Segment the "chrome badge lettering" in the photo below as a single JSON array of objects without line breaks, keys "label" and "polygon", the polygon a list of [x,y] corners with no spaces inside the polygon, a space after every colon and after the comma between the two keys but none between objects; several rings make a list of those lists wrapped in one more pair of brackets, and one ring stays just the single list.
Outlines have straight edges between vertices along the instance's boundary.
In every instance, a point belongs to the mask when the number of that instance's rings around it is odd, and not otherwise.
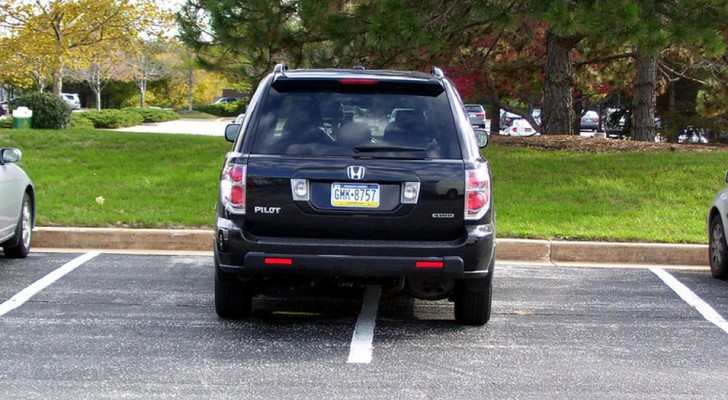
[{"label": "chrome badge lettering", "polygon": [[281,207],[269,207],[256,206],[254,207],[254,211],[255,213],[268,214],[279,214],[281,209]]},{"label": "chrome badge lettering", "polygon": [[433,213],[432,216],[433,218],[442,219],[450,219],[455,217],[456,216],[452,213]]}]

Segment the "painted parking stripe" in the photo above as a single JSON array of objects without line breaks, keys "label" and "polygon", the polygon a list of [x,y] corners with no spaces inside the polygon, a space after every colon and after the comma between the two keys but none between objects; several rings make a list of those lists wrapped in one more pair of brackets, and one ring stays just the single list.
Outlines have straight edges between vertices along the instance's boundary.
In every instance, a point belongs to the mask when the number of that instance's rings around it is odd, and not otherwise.
[{"label": "painted parking stripe", "polygon": [[371,363],[372,359],[373,341],[375,324],[381,292],[381,286],[369,285],[364,292],[362,308],[356,323],[353,335],[348,359],[347,363],[366,364]]},{"label": "painted parking stripe", "polygon": [[661,268],[651,267],[650,270],[655,274],[688,304],[697,309],[705,319],[719,327],[725,332],[728,333],[728,322],[717,312],[709,305],[683,284],[680,282],[670,274]]},{"label": "painted parking stripe", "polygon": [[102,253],[94,251],[85,254],[74,259],[48,274],[21,291],[8,300],[0,304],[0,317],[4,315],[23,304],[35,295],[67,274],[71,272],[86,262]]}]

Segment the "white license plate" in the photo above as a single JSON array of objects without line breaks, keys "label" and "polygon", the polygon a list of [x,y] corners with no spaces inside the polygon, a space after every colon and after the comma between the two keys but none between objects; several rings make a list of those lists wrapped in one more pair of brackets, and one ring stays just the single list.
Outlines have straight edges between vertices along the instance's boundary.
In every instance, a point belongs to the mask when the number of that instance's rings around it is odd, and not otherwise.
[{"label": "white license plate", "polygon": [[331,206],[340,207],[378,208],[380,201],[380,188],[378,184],[364,184],[342,183],[332,183],[331,190]]}]

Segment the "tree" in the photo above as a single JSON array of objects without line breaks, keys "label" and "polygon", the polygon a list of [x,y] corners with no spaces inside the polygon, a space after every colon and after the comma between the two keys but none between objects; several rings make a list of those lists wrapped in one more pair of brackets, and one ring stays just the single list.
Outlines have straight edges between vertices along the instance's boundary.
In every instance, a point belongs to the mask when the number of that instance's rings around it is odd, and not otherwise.
[{"label": "tree", "polygon": [[[23,55],[26,60],[43,56],[52,72],[54,94],[58,95],[62,92],[63,72],[66,67],[74,69],[86,67],[89,63],[93,47],[114,42],[126,43],[141,34],[145,34],[151,37],[167,26],[164,15],[159,12],[154,0],[68,0],[30,1],[17,0],[0,3],[0,29],[9,32],[8,40],[23,44]],[[16,65],[17,69],[29,69],[23,63]]]},{"label": "tree", "polygon": [[127,56],[127,64],[130,68],[132,78],[139,90],[141,96],[140,107],[145,107],[147,89],[150,81],[156,80],[162,78],[167,72],[166,67],[158,58],[164,49],[163,44],[159,42],[139,40],[131,50]]},{"label": "tree", "polygon": [[636,59],[637,76],[634,84],[632,137],[636,140],[651,141],[655,138],[655,97],[658,84],[658,66],[662,52],[670,48],[690,49],[693,54],[720,55],[725,51],[725,43],[719,32],[719,28],[724,27],[723,21],[728,17],[725,0],[679,0],[671,2],[652,0],[642,0],[635,3],[639,6],[640,23],[632,38],[636,51]]}]

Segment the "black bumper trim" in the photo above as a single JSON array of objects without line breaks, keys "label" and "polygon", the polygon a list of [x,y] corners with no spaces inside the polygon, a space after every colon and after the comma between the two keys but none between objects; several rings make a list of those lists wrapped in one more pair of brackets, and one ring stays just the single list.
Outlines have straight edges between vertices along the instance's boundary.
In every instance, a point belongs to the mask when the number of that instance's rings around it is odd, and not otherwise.
[{"label": "black bumper trim", "polygon": [[[220,265],[227,272],[234,272],[251,275],[288,275],[342,277],[380,278],[387,277],[429,277],[460,278],[464,276],[464,261],[458,256],[434,257],[396,257],[362,256],[286,254],[277,254],[257,252],[249,252],[244,259],[244,266]],[[417,261],[440,261],[444,264],[442,268],[417,268]],[[291,259],[290,265],[266,264],[265,259]]]}]

